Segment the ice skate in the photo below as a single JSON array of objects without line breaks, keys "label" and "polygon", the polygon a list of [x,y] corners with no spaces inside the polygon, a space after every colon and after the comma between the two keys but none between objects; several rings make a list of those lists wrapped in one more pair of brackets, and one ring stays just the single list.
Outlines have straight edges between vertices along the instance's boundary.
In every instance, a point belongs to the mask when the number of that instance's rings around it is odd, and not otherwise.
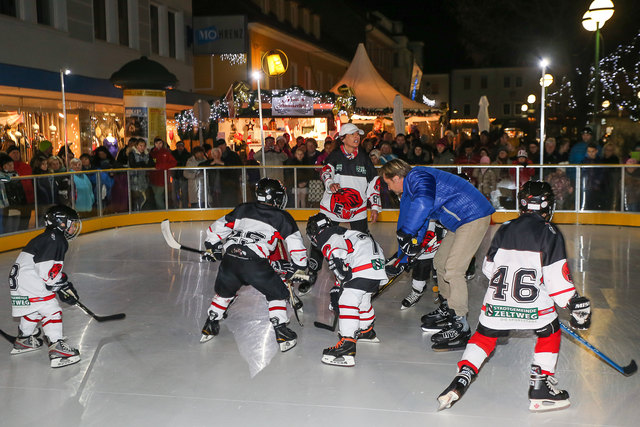
[{"label": "ice skate", "polygon": [[475,262],[476,260],[474,255],[465,273],[465,279],[468,280],[472,280],[476,275],[476,269]]},{"label": "ice skate", "polygon": [[531,365],[531,373],[528,393],[530,402],[529,411],[538,412],[556,410],[565,408],[570,405],[569,396],[567,390],[561,390],[556,387],[557,381],[554,376],[545,375],[541,373],[541,368],[536,365]]},{"label": "ice skate", "polygon": [[298,294],[299,296],[303,296],[310,292],[312,287],[315,283],[317,279],[317,272],[310,272],[309,276],[309,280],[307,281],[302,282],[298,287]]},{"label": "ice skate", "polygon": [[401,310],[404,310],[414,306],[420,299],[422,297],[423,293],[424,292],[419,292],[412,288],[410,293],[402,300]]},{"label": "ice skate", "polygon": [[338,342],[335,346],[323,350],[323,356],[321,361],[326,364],[339,366],[350,367],[355,365],[356,345],[356,339],[347,337],[343,337],[339,335],[340,340]]},{"label": "ice skate", "polygon": [[211,312],[204,325],[201,331],[202,333],[200,340],[201,344],[207,342],[213,338],[214,336],[218,335],[220,328],[218,317],[216,313]]},{"label": "ice skate", "polygon": [[440,304],[435,310],[426,314],[421,317],[422,329],[425,332],[437,332],[449,326],[445,321],[449,319],[451,315],[448,305],[447,300],[443,298],[439,293],[436,301]]},{"label": "ice skate", "polygon": [[[470,329],[466,320],[463,316],[455,316],[452,320],[452,326],[435,334],[430,338],[433,343],[432,348],[435,352],[464,350],[471,335]],[[450,311],[455,314],[453,310]]]},{"label": "ice skate", "polygon": [[448,388],[443,391],[437,398],[439,403],[438,411],[450,408],[452,404],[461,398],[477,375],[469,366],[465,365],[464,364]]},{"label": "ice skate", "polygon": [[356,340],[360,342],[379,343],[380,341],[377,337],[375,330],[373,328],[373,324],[371,324],[368,328],[364,330],[360,330],[356,332]]},{"label": "ice skate", "polygon": [[38,329],[34,335],[28,336],[23,336],[21,330],[13,345],[13,348],[11,352],[12,355],[25,353],[37,350],[43,345],[43,341],[40,337],[41,331]]},{"label": "ice skate", "polygon": [[50,365],[52,368],[56,368],[63,367],[69,365],[74,364],[80,361],[79,351],[69,345],[63,340],[58,340],[57,342],[53,343],[49,346],[49,353]]},{"label": "ice skate", "polygon": [[274,327],[276,338],[276,340],[279,345],[281,352],[285,352],[293,348],[297,343],[297,334],[292,330],[287,327],[286,323],[279,323],[278,318],[270,318],[271,321]]}]

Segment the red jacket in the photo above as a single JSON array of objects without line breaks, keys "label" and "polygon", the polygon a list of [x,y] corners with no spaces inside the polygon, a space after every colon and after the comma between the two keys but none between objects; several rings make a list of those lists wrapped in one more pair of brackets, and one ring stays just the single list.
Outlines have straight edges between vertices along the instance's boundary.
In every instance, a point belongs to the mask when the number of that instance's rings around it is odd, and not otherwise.
[{"label": "red jacket", "polygon": [[[28,204],[34,203],[34,191],[33,182],[30,178],[21,180],[23,188],[25,193],[26,199]],[[21,161],[16,161],[18,162],[14,162],[14,168],[17,174],[20,176],[32,175],[32,170],[30,166],[26,163]]]},{"label": "red jacket", "polygon": [[[153,186],[164,186],[164,171],[177,166],[177,161],[169,149],[163,148],[157,149],[155,148],[150,151],[150,157],[154,160],[155,168],[159,171],[150,173],[150,181]],[[169,181],[170,176],[168,173],[167,180]]]}]

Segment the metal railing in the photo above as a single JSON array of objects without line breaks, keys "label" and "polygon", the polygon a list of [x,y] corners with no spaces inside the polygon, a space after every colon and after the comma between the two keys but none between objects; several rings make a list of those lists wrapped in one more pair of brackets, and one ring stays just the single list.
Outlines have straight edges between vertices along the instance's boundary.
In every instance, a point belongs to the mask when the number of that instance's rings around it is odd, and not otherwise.
[{"label": "metal railing", "polygon": [[[318,166],[254,166],[232,167],[214,167],[175,168],[170,170],[142,169],[110,169],[15,177],[4,183],[0,182],[0,191],[13,197],[0,198],[8,202],[8,206],[0,206],[0,236],[43,227],[43,215],[51,205],[60,203],[74,207],[83,219],[156,210],[204,210],[236,207],[240,202],[255,201],[254,184],[264,176],[281,180],[287,188],[289,199],[286,209],[318,209],[324,190]],[[517,165],[453,165],[433,167],[455,173],[465,172],[474,184],[491,202],[498,212],[516,212],[517,189],[524,180],[539,179],[541,170],[545,181],[551,184],[556,196],[558,212],[640,212],[640,167],[629,165],[538,165],[524,167]],[[397,200],[381,181],[381,196],[383,209],[398,209]],[[14,194],[19,193],[18,183],[26,195],[22,203]]]}]

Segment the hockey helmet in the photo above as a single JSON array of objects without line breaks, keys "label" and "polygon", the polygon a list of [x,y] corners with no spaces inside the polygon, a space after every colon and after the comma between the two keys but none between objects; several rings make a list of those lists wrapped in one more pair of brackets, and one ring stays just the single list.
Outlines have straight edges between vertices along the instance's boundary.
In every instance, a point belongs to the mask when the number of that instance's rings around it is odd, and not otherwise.
[{"label": "hockey helmet", "polygon": [[522,187],[518,194],[519,207],[520,213],[537,213],[545,219],[549,221],[551,220],[555,207],[555,198],[551,186],[547,182],[539,181],[527,181]]},{"label": "hockey helmet", "polygon": [[82,227],[82,223],[76,211],[68,206],[62,205],[56,205],[50,208],[49,208],[44,217],[45,223],[47,228],[56,228],[64,233],[64,237],[68,240],[72,240],[79,235]]},{"label": "hockey helmet", "polygon": [[306,231],[307,236],[311,242],[312,246],[317,247],[318,236],[324,229],[328,228],[331,224],[330,220],[322,213],[319,213],[310,217],[308,220]]},{"label": "hockey helmet", "polygon": [[261,178],[256,185],[255,193],[258,201],[282,209],[287,205],[287,196],[286,189],[282,183],[278,180],[269,178]]},{"label": "hockey helmet", "polygon": [[461,172],[457,172],[456,175],[461,178],[468,182],[471,182],[471,179],[468,174],[463,171],[459,171]]}]

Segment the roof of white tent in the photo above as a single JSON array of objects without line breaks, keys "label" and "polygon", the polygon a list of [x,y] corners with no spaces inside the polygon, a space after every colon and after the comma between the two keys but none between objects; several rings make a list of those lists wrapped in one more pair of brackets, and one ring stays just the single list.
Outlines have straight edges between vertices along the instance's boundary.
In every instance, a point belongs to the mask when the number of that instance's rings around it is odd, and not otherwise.
[{"label": "roof of white tent", "polygon": [[[357,99],[356,103],[357,107],[373,109],[378,109],[393,108],[394,98],[399,92],[384,80],[377,71],[369,58],[364,46],[361,42],[357,48],[355,55],[349,67],[343,76],[330,91],[337,93],[338,87],[345,84],[353,90]],[[401,94],[400,95],[403,102],[403,109],[424,110],[430,109],[427,105],[416,102]]]}]

